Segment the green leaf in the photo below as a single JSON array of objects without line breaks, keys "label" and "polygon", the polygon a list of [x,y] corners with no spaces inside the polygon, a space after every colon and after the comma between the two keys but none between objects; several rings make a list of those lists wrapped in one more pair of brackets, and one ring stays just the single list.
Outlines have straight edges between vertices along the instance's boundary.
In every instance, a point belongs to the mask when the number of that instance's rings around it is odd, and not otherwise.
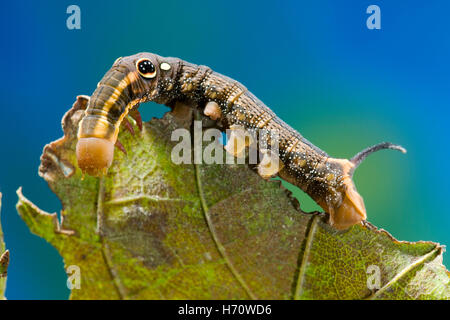
[{"label": "green leaf", "polygon": [[335,230],[325,223],[327,215],[306,213],[299,210],[298,202],[276,181],[265,181],[246,165],[175,165],[171,160],[171,150],[176,143],[170,139],[173,129],[181,127],[190,128],[192,113],[186,108],[178,107],[162,119],[154,119],[147,123],[141,133],[135,125],[136,136],[122,130],[119,137],[129,155],[116,152],[114,162],[105,178],[84,177],[76,166],[75,148],[78,123],[84,114],[87,98],[81,95],[63,119],[64,138],[45,146],[40,173],[63,203],[61,224],[56,215],[42,212],[19,192],[18,211],[32,232],[46,239],[61,253],[67,267],[75,265],[80,268],[81,281],[80,289],[72,289],[71,299],[372,299],[450,299],[449,274],[442,264],[443,246],[430,242],[407,243],[395,240],[386,232],[367,223],[355,226],[344,232]]},{"label": "green leaf", "polygon": [[[6,250],[5,245],[3,241],[3,234],[2,229],[0,223],[0,300],[4,300],[5,298],[4,294],[6,289],[6,284],[7,272],[9,261],[9,252],[10,251]],[[2,195],[0,192],[0,212],[1,210],[1,203]]]}]

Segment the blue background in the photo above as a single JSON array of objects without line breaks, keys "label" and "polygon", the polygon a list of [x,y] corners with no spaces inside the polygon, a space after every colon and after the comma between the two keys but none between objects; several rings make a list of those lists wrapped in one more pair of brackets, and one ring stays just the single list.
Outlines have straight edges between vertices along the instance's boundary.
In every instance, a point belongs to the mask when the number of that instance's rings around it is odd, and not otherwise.
[{"label": "blue background", "polygon": [[[386,140],[401,144],[409,150],[406,155],[392,151],[383,151],[368,158],[356,172],[355,179],[359,191],[364,197],[370,222],[389,231],[400,240],[430,240],[450,245],[450,218],[448,206],[450,173],[447,162],[450,153],[448,128],[450,92],[450,51],[448,13],[450,9],[449,1],[286,1],[282,3],[275,1],[77,1],[72,2],[14,1],[2,2],[0,26],[2,48],[0,60],[3,80],[0,89],[1,101],[0,150],[0,190],[3,194],[2,222],[7,247],[12,251],[6,295],[10,299],[65,299],[69,296],[62,260],[54,248],[43,240],[31,234],[15,210],[17,187],[23,186],[24,195],[48,212],[59,212],[61,203],[37,174],[43,145],[62,136],[60,121],[78,94],[91,94],[99,81],[117,57],[147,51],[166,56],[176,56],[194,63],[206,65],[241,82],[281,117],[315,144],[335,157],[348,158],[367,146]],[[68,30],[66,9],[71,3],[81,7],[81,30]],[[368,30],[366,9],[371,3],[381,7],[381,30]],[[141,107],[147,119],[168,110],[162,106],[148,104]],[[309,198],[296,189],[304,210],[316,209]],[[447,256],[443,261],[450,266]]]}]

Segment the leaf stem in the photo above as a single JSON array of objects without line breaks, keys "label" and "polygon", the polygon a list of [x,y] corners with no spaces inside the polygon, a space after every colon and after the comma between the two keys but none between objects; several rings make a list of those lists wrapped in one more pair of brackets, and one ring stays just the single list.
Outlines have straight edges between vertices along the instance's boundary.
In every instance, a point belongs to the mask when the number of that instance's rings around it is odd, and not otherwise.
[{"label": "leaf stem", "polygon": [[425,255],[421,257],[414,262],[410,264],[396,275],[380,289],[363,300],[373,300],[380,296],[381,295],[386,291],[389,289],[403,277],[408,275],[412,270],[424,263],[432,257],[434,258],[435,254],[439,254],[441,251],[441,247],[437,246],[437,247]]},{"label": "leaf stem", "polygon": [[[243,288],[244,290],[251,299],[256,300],[257,298],[253,293],[237,270],[236,270],[228,256],[225,249],[218,238],[215,228],[213,224],[209,213],[209,209],[205,200],[200,176],[200,166],[194,162],[195,173],[197,186],[199,194],[201,204],[206,222],[209,230],[217,249],[224,260],[226,264],[230,271]],[[194,119],[199,120],[200,116],[198,111],[194,111]]]},{"label": "leaf stem", "polygon": [[117,272],[113,266],[112,259],[109,247],[105,238],[104,225],[104,212],[103,208],[105,197],[105,192],[104,179],[103,175],[99,180],[99,190],[97,202],[97,229],[96,231],[99,236],[102,246],[102,255],[111,278],[113,280],[114,286],[118,295],[121,300],[127,299],[126,289],[123,285],[119,277]]},{"label": "leaf stem", "polygon": [[307,264],[313,241],[319,219],[320,219],[318,215],[314,215],[311,220],[311,224],[306,240],[305,248],[301,263],[299,269],[295,291],[293,299],[295,300],[299,300],[301,296]]}]

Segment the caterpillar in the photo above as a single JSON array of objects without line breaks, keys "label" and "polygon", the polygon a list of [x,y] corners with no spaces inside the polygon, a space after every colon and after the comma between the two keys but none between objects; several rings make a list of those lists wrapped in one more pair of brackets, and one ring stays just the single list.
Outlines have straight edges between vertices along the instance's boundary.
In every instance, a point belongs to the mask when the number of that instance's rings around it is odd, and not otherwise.
[{"label": "caterpillar", "polygon": [[[249,131],[263,129],[278,133],[279,156],[267,152],[258,167],[258,173],[265,178],[277,175],[303,190],[321,207],[329,214],[329,223],[336,229],[343,230],[366,219],[366,211],[363,199],[357,191],[352,178],[354,171],[367,156],[381,149],[392,149],[407,152],[403,147],[386,142],[367,148],[348,160],[331,157],[306,139],[282,120],[270,109],[250,92],[241,83],[216,72],[205,66],[192,64],[177,58],[165,57],[150,53],[139,53],[131,56],[118,58],[99,83],[91,97],[84,116],[79,125],[76,153],[79,168],[85,173],[95,176],[103,175],[112,163],[115,146],[124,151],[123,147],[117,139],[121,124],[131,129],[126,115],[135,119],[138,126],[142,130],[142,121],[137,110],[140,103],[150,101],[171,106],[180,101],[186,101],[220,124],[222,129],[232,129],[236,126],[240,126]],[[281,164],[276,170],[267,169],[272,160],[279,160]],[[238,130],[234,136],[239,137]]]}]

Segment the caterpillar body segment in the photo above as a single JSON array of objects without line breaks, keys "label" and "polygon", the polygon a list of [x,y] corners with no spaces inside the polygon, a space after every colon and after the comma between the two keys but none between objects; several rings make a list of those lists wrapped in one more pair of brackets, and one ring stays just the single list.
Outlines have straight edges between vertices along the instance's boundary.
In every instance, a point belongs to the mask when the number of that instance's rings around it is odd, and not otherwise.
[{"label": "caterpillar body segment", "polygon": [[[251,142],[246,133],[255,138],[262,131],[269,133],[265,145],[257,145],[263,156],[257,168],[258,173],[265,178],[277,175],[300,188],[313,198],[330,216],[330,222],[336,229],[344,229],[367,218],[363,200],[357,191],[352,179],[353,171],[366,156],[381,149],[395,149],[405,152],[403,148],[389,143],[385,143],[366,149],[350,160],[331,158],[283,121],[271,110],[237,81],[215,72],[208,67],[189,63],[176,58],[166,58],[150,53],[141,53],[131,56],[117,59],[111,68],[105,75],[94,92],[79,127],[77,148],[76,149],[78,164],[82,171],[92,175],[102,175],[111,164],[115,145],[123,149],[117,139],[119,128],[123,122],[126,128],[126,115],[132,115],[141,130],[142,124],[137,108],[140,103],[151,101],[172,106],[179,102],[186,102],[202,110],[205,115],[218,122],[223,130],[231,129],[230,142],[224,149],[236,156],[240,156]],[[277,153],[272,151],[276,141]]]}]

